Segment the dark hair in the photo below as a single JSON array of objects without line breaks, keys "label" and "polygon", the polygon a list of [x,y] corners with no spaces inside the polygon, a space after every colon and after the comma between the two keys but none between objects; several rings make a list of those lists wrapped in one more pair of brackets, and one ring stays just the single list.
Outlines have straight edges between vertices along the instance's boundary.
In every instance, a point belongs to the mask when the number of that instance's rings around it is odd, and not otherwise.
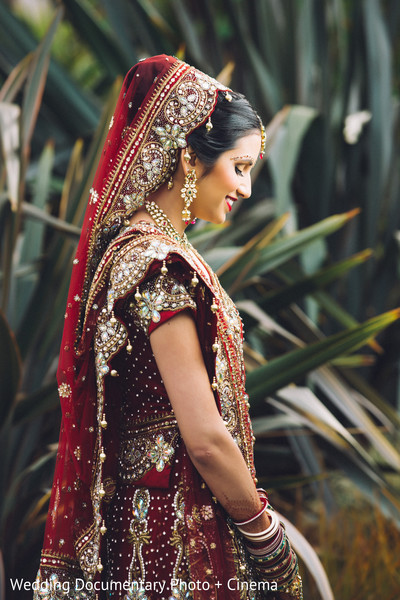
[{"label": "dark hair", "polygon": [[206,173],[210,172],[212,168],[221,154],[235,147],[237,140],[251,131],[257,130],[261,131],[261,122],[260,118],[249,102],[243,95],[236,92],[230,92],[232,100],[228,101],[224,92],[219,92],[217,102],[211,117],[213,128],[207,133],[206,123],[197,128],[188,136],[187,141],[199,159],[206,167]]}]

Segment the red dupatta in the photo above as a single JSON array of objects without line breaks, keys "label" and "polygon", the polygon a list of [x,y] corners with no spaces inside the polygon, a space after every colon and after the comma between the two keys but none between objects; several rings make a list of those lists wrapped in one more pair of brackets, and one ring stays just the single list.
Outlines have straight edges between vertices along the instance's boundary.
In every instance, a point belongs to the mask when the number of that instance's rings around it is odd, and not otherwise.
[{"label": "red dupatta", "polygon": [[101,452],[101,437],[106,425],[97,397],[93,341],[98,306],[89,301],[91,282],[109,244],[119,232],[125,221],[142,203],[147,196],[168,180],[176,167],[179,148],[186,147],[186,137],[207,119],[214,109],[221,86],[218,82],[175,58],[162,55],[141,61],[131,69],[124,80],[91,191],[72,272],[57,376],[62,410],[62,420],[53,487],[47,521],[38,583],[47,580],[72,583],[76,577],[83,577],[88,581],[95,579],[101,570],[100,556],[101,498],[96,491],[98,479],[102,477]]}]

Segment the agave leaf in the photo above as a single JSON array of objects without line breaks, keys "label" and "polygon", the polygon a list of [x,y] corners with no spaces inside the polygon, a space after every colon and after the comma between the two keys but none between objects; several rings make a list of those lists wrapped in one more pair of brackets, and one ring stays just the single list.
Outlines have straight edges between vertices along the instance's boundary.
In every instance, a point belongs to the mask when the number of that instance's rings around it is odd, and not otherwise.
[{"label": "agave leaf", "polygon": [[332,360],[331,364],[336,367],[353,368],[365,367],[372,366],[376,363],[376,359],[373,355],[359,354],[352,354],[354,355],[339,357]]},{"label": "agave leaf", "polygon": [[20,109],[17,105],[1,102],[0,105],[0,130],[1,146],[3,153],[4,163],[6,171],[7,187],[7,195],[13,210],[17,210],[19,189],[20,169],[20,162],[18,154],[19,144],[19,125]]},{"label": "agave leaf", "polygon": [[292,430],[302,427],[298,420],[291,415],[287,414],[277,414],[275,415],[253,417],[251,421],[254,434],[257,442],[264,437],[269,437],[270,434],[275,431],[280,431],[289,429]]},{"label": "agave leaf", "polygon": [[[263,475],[260,464],[258,464],[257,473],[258,482],[268,488],[268,492],[272,492],[275,490],[296,489],[316,483],[320,483],[326,481],[329,475],[326,473],[321,473],[313,475],[293,475],[295,476],[287,475],[279,476]],[[256,447],[256,453],[258,453],[260,449]],[[271,458],[271,453],[269,453],[269,458]],[[261,471],[261,477],[259,475]]]},{"label": "agave leaf", "polygon": [[65,220],[67,215],[67,211],[70,200],[70,196],[72,192],[72,188],[75,182],[81,180],[83,175],[82,171],[83,153],[83,141],[80,137],[75,143],[71,153],[70,159],[65,176],[59,208],[59,219]]},{"label": "agave leaf", "polygon": [[21,360],[19,350],[13,333],[10,329],[2,311],[0,311],[0,395],[1,399],[0,406],[0,423],[3,425],[8,419],[12,407],[14,403],[17,391],[19,386],[21,375]]},{"label": "agave leaf", "polygon": [[90,187],[91,187],[107,134],[109,130],[109,124],[115,108],[115,104],[122,84],[122,78],[117,76],[111,88],[101,116],[97,125],[97,128],[91,142],[85,161],[82,173],[77,172],[76,180],[71,182],[71,196],[68,204],[67,217],[68,221],[76,225],[81,225],[89,194]]},{"label": "agave leaf", "polygon": [[280,129],[275,140],[269,156],[269,164],[274,183],[275,189],[276,209],[278,215],[288,211],[291,211],[293,217],[295,213],[291,189],[291,185],[302,141],[308,128],[317,115],[317,111],[311,108],[302,106],[292,106],[289,114],[285,122]]},{"label": "agave leaf", "polygon": [[[323,430],[328,432],[328,436],[332,434],[336,434],[340,437],[360,455],[371,467],[374,463],[370,456],[361,445],[326,407],[312,391],[308,388],[293,386],[289,386],[279,391],[278,397],[282,399],[301,415],[305,416],[309,423],[316,432],[322,433]],[[348,410],[347,415],[354,423],[354,416],[350,416],[349,413],[353,414],[362,412],[354,401],[350,409],[350,402],[347,401]],[[363,421],[375,430],[377,429],[370,421],[366,415],[362,415]],[[400,464],[398,455],[397,457],[397,467]],[[337,384],[334,389],[337,390]],[[340,398],[343,399],[343,393]],[[335,444],[339,446],[343,444]]]},{"label": "agave leaf", "polygon": [[[48,200],[54,157],[54,145],[51,140],[45,147],[39,161],[33,193],[32,204],[25,205],[41,211],[44,215],[43,208]],[[35,263],[39,271],[39,259],[43,250],[43,241],[45,230],[43,222],[33,222],[29,219],[24,225],[21,247],[19,251],[19,262],[23,264],[28,262]],[[33,275],[29,273],[24,277],[14,278],[14,283],[12,287],[9,317],[13,323],[18,323],[19,318],[24,312],[34,289],[37,278],[37,273]]]},{"label": "agave leaf", "polygon": [[205,58],[205,53],[203,50],[201,40],[194,26],[192,17],[186,3],[181,0],[169,0],[174,11],[176,20],[179,24],[190,54],[193,58],[194,63],[206,72],[210,72],[210,66]]},{"label": "agave leaf", "polygon": [[33,54],[31,53],[25,57],[16,65],[7,78],[0,91],[0,102],[9,103],[13,103],[17,95],[20,91],[25,82],[29,72],[33,58]]},{"label": "agave leaf", "polygon": [[382,484],[381,478],[377,477],[375,472],[365,468],[365,464],[357,461],[357,457],[347,451],[344,453],[333,445],[329,447],[329,460],[334,463],[362,493],[372,504],[378,506],[379,510],[389,518],[394,519],[399,526],[400,524],[400,503],[393,491],[389,490],[387,485]]},{"label": "agave leaf", "polygon": [[242,300],[235,303],[240,312],[248,314],[258,321],[265,332],[270,333],[274,332],[291,342],[294,345],[298,347],[304,347],[305,345],[301,339],[287,330],[261,309],[255,302],[248,300]]},{"label": "agave leaf", "polygon": [[309,345],[304,348],[297,349],[272,360],[266,365],[261,366],[249,373],[247,377],[247,386],[252,402],[252,408],[258,409],[261,400],[275,391],[295,381],[300,377],[320,366],[335,357],[358,349],[383,329],[399,318],[400,310],[396,309],[371,319],[358,326]]},{"label": "agave leaf", "polygon": [[[358,325],[358,321],[344,308],[340,304],[333,296],[328,294],[323,289],[315,292],[313,296],[323,310],[334,318],[339,323],[348,328],[353,327]],[[378,353],[382,353],[382,348],[376,340],[372,340],[368,343],[374,351]]]},{"label": "agave leaf", "polygon": [[58,407],[59,405],[59,399],[57,386],[57,382],[55,380],[43,386],[35,392],[27,395],[22,395],[18,397],[18,401],[13,412],[13,423],[17,425],[21,424],[25,424],[32,419]]},{"label": "agave leaf", "polygon": [[393,444],[386,438],[368,415],[355,400],[347,386],[336,376],[332,372],[328,367],[324,367],[313,373],[311,377],[337,407],[340,410],[344,413],[346,417],[360,429],[372,445],[392,468],[400,472],[400,454]]},{"label": "agave leaf", "polygon": [[352,463],[358,472],[369,479],[371,485],[380,487],[382,490],[390,488],[389,484],[384,478],[377,463],[370,458],[366,461],[364,457],[366,453],[362,456],[347,444],[344,439],[339,436],[330,428],[317,419],[310,413],[301,411],[278,400],[270,399],[270,404],[280,411],[282,411],[286,414],[298,419],[304,426],[309,427],[325,440],[329,442],[329,450],[330,452],[335,450],[337,454],[346,456],[348,461]]},{"label": "agave leaf", "polygon": [[28,531],[45,522],[47,515],[47,511],[43,509],[45,509],[48,504],[51,494],[51,490],[42,495],[40,499],[36,502],[30,512],[24,518],[20,525],[20,531]]},{"label": "agave leaf", "polygon": [[25,216],[50,226],[55,230],[67,235],[73,239],[78,240],[80,236],[81,230],[80,228],[67,222],[62,219],[55,217],[35,206],[24,202],[22,206],[22,211]]},{"label": "agave leaf", "polygon": [[[273,313],[294,302],[297,302],[306,295],[311,294],[334,281],[336,279],[342,277],[350,270],[366,261],[372,254],[372,250],[364,250],[356,255],[325,268],[310,276],[304,277],[295,281],[291,281],[291,283],[278,290],[265,295],[258,305],[269,313]],[[286,281],[290,278],[285,277]]]},{"label": "agave leaf", "polygon": [[[41,155],[38,166],[32,201],[31,205],[27,204],[27,206],[31,206],[38,209],[42,213],[49,196],[51,179],[51,174],[54,162],[54,143],[51,139],[46,145]],[[34,260],[39,257],[42,251],[43,237],[45,229],[43,221],[34,223],[29,221],[25,223],[23,244],[20,256],[20,262],[24,262],[29,259]]]},{"label": "agave leaf", "polygon": [[254,182],[259,174],[264,163],[268,159],[273,145],[277,135],[280,129],[283,124],[287,119],[291,111],[291,107],[287,105],[277,112],[272,119],[265,128],[265,149],[263,158],[257,161],[255,165],[252,170],[252,182]]},{"label": "agave leaf", "polygon": [[158,8],[152,0],[136,0],[136,3],[142,7],[144,13],[146,14],[150,21],[156,29],[164,34],[168,37],[176,35],[175,28],[170,26]]},{"label": "agave leaf", "polygon": [[22,151],[26,154],[29,146],[39,110],[50,60],[50,51],[52,42],[58,26],[63,14],[63,9],[59,8],[56,12],[53,20],[46,35],[35,53],[29,73],[24,95],[21,118],[21,141]]},{"label": "agave leaf", "polygon": [[29,475],[39,470],[49,462],[49,461],[54,459],[54,452],[49,452],[41,456],[18,473],[12,480],[10,485],[7,490],[1,515],[3,520],[7,518],[9,514],[13,509],[16,499],[18,496],[20,485]]},{"label": "agave leaf", "polygon": [[64,4],[68,12],[68,17],[82,36],[98,58],[99,62],[108,73],[108,75],[111,80],[118,74],[127,72],[133,63],[128,52],[125,51],[123,44],[119,43],[118,38],[114,36],[117,30],[113,31],[106,20],[101,20],[96,11],[89,2],[82,0],[64,0]]},{"label": "agave leaf", "polygon": [[385,415],[395,430],[400,428],[400,416],[396,410],[386,401],[379,394],[371,385],[355,371],[346,369],[341,369],[340,373],[342,377],[351,388],[356,392],[360,393],[362,398],[369,402],[371,405],[376,407],[379,412]]},{"label": "agave leaf", "polygon": [[[99,113],[98,104],[94,96],[86,91],[81,90],[67,72],[52,60],[50,64],[45,94],[45,105],[55,117],[55,121],[60,121],[61,125],[54,127],[55,123],[52,119],[51,135],[57,137],[60,133],[63,140],[68,139],[74,140],[76,136],[90,134],[96,126]],[[37,56],[37,41],[26,26],[12,14],[4,3],[0,3],[0,38],[12,57],[10,61],[12,65],[23,59],[27,53],[32,53],[32,58]],[[59,118],[60,108],[62,108],[62,112]]]},{"label": "agave leaf", "polygon": [[254,236],[241,248],[237,252],[235,256],[228,260],[218,269],[217,274],[220,278],[224,272],[231,268],[234,263],[238,261],[241,257],[245,255],[255,247],[258,246],[259,248],[264,247],[269,244],[274,237],[282,230],[286,222],[287,222],[288,214],[282,216],[266,226],[260,233]]},{"label": "agave leaf", "polygon": [[366,43],[365,48],[369,68],[368,87],[371,108],[374,115],[370,125],[371,133],[369,140],[369,155],[374,157],[369,170],[368,184],[366,188],[366,209],[363,213],[365,239],[369,240],[368,245],[376,245],[377,227],[380,204],[378,200],[381,196],[386,181],[390,166],[390,156],[392,152],[393,106],[391,84],[392,75],[391,68],[391,51],[380,4],[372,0],[363,4],[362,14],[365,39]]},{"label": "agave leaf", "polygon": [[[263,274],[275,268],[301,252],[307,245],[320,238],[327,236],[343,226],[359,212],[357,209],[344,214],[334,215],[322,221],[296,233],[284,237],[264,247],[253,249],[239,260],[226,272],[221,277],[221,281],[225,288],[229,288],[240,275],[242,269],[247,267],[248,262],[252,260],[252,266],[247,271],[247,279]],[[254,261],[254,253],[257,257]]]},{"label": "agave leaf", "polygon": [[269,67],[260,54],[254,43],[252,34],[246,26],[246,20],[243,16],[243,12],[239,4],[233,0],[226,0],[226,4],[231,18],[231,23],[234,28],[234,38],[247,62],[249,66],[249,70],[254,74],[254,79],[261,93],[260,98],[268,112],[274,114],[278,112],[284,103],[282,100],[282,91],[272,76]]}]

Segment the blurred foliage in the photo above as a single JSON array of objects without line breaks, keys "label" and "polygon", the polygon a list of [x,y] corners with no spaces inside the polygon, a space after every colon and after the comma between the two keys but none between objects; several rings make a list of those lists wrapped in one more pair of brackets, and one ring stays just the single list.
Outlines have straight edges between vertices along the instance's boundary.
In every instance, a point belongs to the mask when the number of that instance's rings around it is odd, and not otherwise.
[{"label": "blurred foliage", "polygon": [[[0,3],[0,132],[2,162],[0,168],[1,309],[0,318],[0,440],[3,450],[0,478],[4,493],[0,500],[0,546],[3,551],[7,576],[33,579],[38,562],[59,425],[59,411],[55,375],[70,268],[93,176],[123,75],[140,57],[164,52],[176,54],[246,94],[268,124],[268,157],[254,168],[254,196],[231,212],[233,226],[221,227],[199,224],[189,233],[194,244],[216,270],[241,311],[246,331],[245,353],[252,417],[257,440],[255,449],[259,480],[273,492],[273,501],[303,532],[319,512],[312,507],[315,500],[335,522],[354,523],[355,513],[338,512],[332,477],[338,470],[393,523],[400,524],[399,481],[399,332],[398,233],[400,217],[399,178],[399,39],[400,4],[395,0],[280,0],[197,0],[187,4],[181,0],[65,0],[51,3],[47,12],[35,13],[35,3]],[[332,532],[314,541],[330,576],[337,599],[355,600],[354,587],[339,572],[348,559],[359,570],[354,558],[359,543],[378,543],[356,531],[354,541],[333,551]],[[333,597],[315,556],[298,535],[299,551],[316,580],[305,597]],[[382,547],[393,542],[387,527],[375,528]],[[385,598],[395,597],[389,587],[385,587]],[[375,522],[384,523],[380,512]]]}]

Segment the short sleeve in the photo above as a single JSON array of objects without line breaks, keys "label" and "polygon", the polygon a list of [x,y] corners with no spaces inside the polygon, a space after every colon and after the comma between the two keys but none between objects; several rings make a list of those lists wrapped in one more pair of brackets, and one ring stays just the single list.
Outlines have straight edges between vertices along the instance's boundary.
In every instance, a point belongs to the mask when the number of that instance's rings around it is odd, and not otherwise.
[{"label": "short sleeve", "polygon": [[135,324],[148,335],[149,335],[161,324],[181,311],[187,309],[195,311],[197,308],[196,303],[187,287],[177,279],[171,275],[162,273],[153,276],[142,282],[135,295],[131,295],[130,311],[134,318]]}]

